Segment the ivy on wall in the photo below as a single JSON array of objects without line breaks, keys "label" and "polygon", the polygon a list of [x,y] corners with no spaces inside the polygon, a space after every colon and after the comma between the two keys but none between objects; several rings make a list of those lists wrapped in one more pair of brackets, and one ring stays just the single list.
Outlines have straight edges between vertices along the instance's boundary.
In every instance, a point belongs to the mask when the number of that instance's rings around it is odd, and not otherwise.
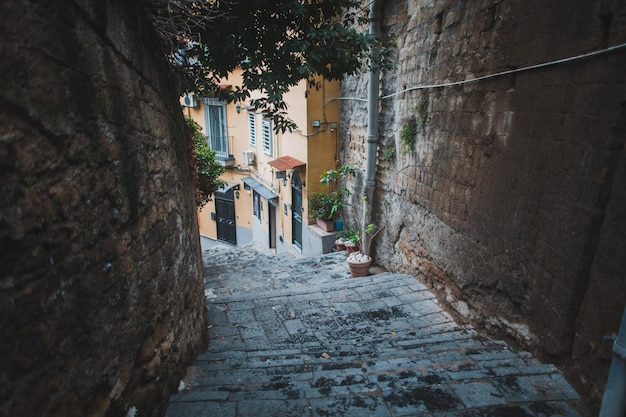
[{"label": "ivy on wall", "polygon": [[415,152],[416,139],[417,135],[417,121],[414,115],[404,122],[400,131],[401,153],[404,155],[409,154]]},{"label": "ivy on wall", "polygon": [[414,109],[415,114],[414,114],[406,119],[401,128],[399,133],[401,146],[401,154],[406,155],[415,152],[418,129],[425,129],[428,118],[428,97],[424,97]]}]

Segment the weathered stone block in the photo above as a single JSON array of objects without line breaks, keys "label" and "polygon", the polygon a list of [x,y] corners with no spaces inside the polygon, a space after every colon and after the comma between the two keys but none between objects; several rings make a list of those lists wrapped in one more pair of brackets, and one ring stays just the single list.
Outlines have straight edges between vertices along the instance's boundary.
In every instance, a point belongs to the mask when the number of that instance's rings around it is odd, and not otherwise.
[{"label": "weathered stone block", "polygon": [[[624,183],[621,149],[624,143],[625,56],[622,52],[494,78],[462,86],[420,90],[381,100],[381,136],[400,131],[402,124],[425,97],[429,104],[427,121],[419,135],[415,155],[399,156],[393,164],[378,167],[378,181],[393,181],[393,185],[383,184],[379,199],[391,201],[394,209],[378,213],[377,222],[388,225],[375,248],[375,256],[385,267],[414,272],[439,291],[461,314],[514,335],[522,343],[559,356],[583,373],[590,394],[598,400],[610,355],[604,336],[615,332],[625,298],[622,257],[613,248],[621,249],[626,238],[616,201],[625,201],[615,184]],[[383,23],[385,35],[398,40],[398,67],[383,73],[383,86],[392,83],[403,88],[464,80],[580,54],[625,41],[626,8],[617,1],[601,5],[583,1],[548,3],[535,0],[522,4],[506,0],[469,3],[409,0],[385,4]],[[353,117],[357,103],[344,102],[341,125],[354,131],[367,128],[364,120]],[[341,87],[347,91],[362,91],[368,80],[364,75],[347,78]],[[344,151],[345,162],[362,161],[364,156]],[[408,10],[410,18],[404,25],[390,25]],[[395,133],[396,149],[400,149],[399,138]]]},{"label": "weathered stone block", "polygon": [[[2,343],[0,413],[4,415],[124,415],[131,404],[144,416],[163,415],[165,402],[197,348],[204,343],[205,327],[199,246],[193,196],[185,153],[172,150],[186,148],[182,116],[174,92],[166,85],[164,63],[148,40],[148,27],[137,3],[84,1],[32,2],[26,7],[15,1],[0,4],[0,75],[4,81],[0,91],[0,227],[1,313],[0,332],[9,343]],[[166,178],[167,185],[156,182]]]}]

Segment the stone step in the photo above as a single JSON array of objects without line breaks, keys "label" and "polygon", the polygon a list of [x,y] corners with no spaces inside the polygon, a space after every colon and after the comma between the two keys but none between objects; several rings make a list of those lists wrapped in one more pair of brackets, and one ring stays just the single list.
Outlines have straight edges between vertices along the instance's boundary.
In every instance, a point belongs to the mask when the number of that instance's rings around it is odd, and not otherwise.
[{"label": "stone step", "polygon": [[337,253],[306,259],[285,255],[273,255],[252,246],[205,254],[207,307],[210,324],[208,349],[198,357],[185,381],[185,388],[171,398],[167,417],[179,417],[197,415],[244,416],[414,416],[438,417],[471,416],[578,416],[573,406],[579,397],[554,365],[541,363],[528,353],[515,351],[504,342],[484,336],[470,326],[457,324],[427,288],[410,275],[387,273],[350,279],[344,253]]}]

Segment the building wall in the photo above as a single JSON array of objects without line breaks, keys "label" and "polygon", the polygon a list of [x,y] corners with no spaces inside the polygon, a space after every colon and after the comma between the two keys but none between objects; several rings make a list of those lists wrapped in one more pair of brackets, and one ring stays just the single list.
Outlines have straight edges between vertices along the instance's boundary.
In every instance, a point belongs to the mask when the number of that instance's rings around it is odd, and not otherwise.
[{"label": "building wall", "polygon": [[163,58],[156,56],[152,32],[136,2],[64,1],[0,2],[0,187],[0,336],[0,416],[123,416],[133,408],[141,416],[163,416],[170,393],[176,390],[187,365],[206,341],[206,324],[197,223],[188,160],[188,138],[174,91],[170,87]]},{"label": "building wall", "polygon": [[[308,185],[307,192],[310,193],[321,191],[327,191],[328,187],[320,182],[320,177],[325,171],[337,168],[339,156],[338,152],[339,118],[339,112],[340,104],[339,100],[332,100],[341,97],[341,90],[339,82],[329,82],[323,82],[323,88],[311,93],[307,103],[307,108],[310,127],[313,120],[319,120],[322,124],[326,123],[325,130],[318,134],[314,134],[316,130],[309,128],[312,135],[308,137],[307,146],[308,155],[311,168],[307,172],[306,180]],[[337,124],[337,128],[333,131],[329,125],[333,122]]]},{"label": "building wall", "polygon": [[[310,192],[326,191],[327,187],[318,181],[324,171],[335,168],[338,155],[338,128],[331,129],[330,122],[339,123],[339,100],[334,100],[341,94],[339,82],[329,82],[320,79],[315,87],[309,88],[304,80],[294,87],[284,96],[288,106],[288,115],[297,125],[297,129],[292,132],[273,133],[273,153],[267,156],[263,151],[261,133],[262,113],[256,113],[257,140],[255,146],[250,145],[250,136],[247,103],[241,103],[240,113],[236,112],[235,102],[226,105],[228,133],[232,138],[232,153],[235,159],[234,166],[226,169],[221,179],[240,183],[240,197],[235,200],[236,219],[238,231],[238,244],[248,243],[251,239],[269,247],[269,202],[263,198],[263,208],[260,220],[253,215],[253,192],[245,189],[240,179],[250,176],[277,195],[276,203],[276,251],[309,254],[320,254],[323,247],[321,241],[320,231],[307,231],[313,220],[308,218],[307,198]],[[308,236],[301,252],[293,246],[292,213],[292,194],[291,183],[293,171],[288,171],[289,178],[285,181],[276,178],[276,169],[268,163],[282,156],[290,156],[306,163],[305,167],[298,168],[303,183],[303,236]],[[215,202],[210,202],[198,213],[200,233],[212,239],[217,239],[216,222],[210,218],[215,211]],[[198,100],[198,108],[184,108],[184,114],[192,118],[206,130],[202,100]],[[244,166],[242,154],[244,150],[253,150],[256,156],[254,165]],[[222,83],[234,86],[241,82],[240,72],[236,71]],[[312,127],[312,120],[320,120],[321,128]],[[252,92],[252,99],[260,93]]]},{"label": "building wall", "polygon": [[[387,268],[413,273],[437,289],[442,299],[465,317],[516,338],[526,348],[537,349],[575,368],[570,375],[583,394],[597,402],[603,389],[611,353],[610,335],[617,331],[626,296],[625,234],[623,203],[626,52],[620,51],[461,85],[411,89],[466,80],[595,51],[626,41],[626,12],[623,2],[489,0],[474,2],[404,0],[384,3],[384,34],[396,41],[395,69],[383,72],[381,79],[380,147],[378,155],[376,218],[386,229],[375,240],[376,259]],[[342,104],[342,156],[363,170],[367,124],[366,103],[345,100]],[[341,92],[344,97],[366,97],[366,74],[344,79]],[[415,150],[406,152],[399,136],[411,119],[416,127]],[[353,194],[357,199],[362,187],[358,181]]]}]

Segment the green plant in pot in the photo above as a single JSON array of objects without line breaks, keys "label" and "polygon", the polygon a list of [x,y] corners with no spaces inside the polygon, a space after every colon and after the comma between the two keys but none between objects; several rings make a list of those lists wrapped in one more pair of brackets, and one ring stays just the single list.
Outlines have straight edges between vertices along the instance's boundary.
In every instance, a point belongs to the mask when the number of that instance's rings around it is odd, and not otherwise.
[{"label": "green plant in pot", "polygon": [[353,251],[358,250],[355,239],[356,235],[352,228],[347,227],[338,233],[335,243],[337,250],[348,250],[347,255]]},{"label": "green plant in pot", "polygon": [[339,193],[335,192],[330,194],[324,193],[314,193],[309,200],[309,218],[313,218],[317,220],[317,224],[326,231],[330,231],[334,230],[334,219],[338,212],[345,206]]},{"label": "green plant in pot", "polygon": [[[348,254],[347,260],[351,273],[351,277],[360,277],[369,275],[369,268],[372,262],[372,258],[369,254],[370,245],[363,245],[360,243],[362,239],[362,234],[360,230],[354,230],[348,238],[355,243],[358,249]],[[370,243],[376,235],[383,229],[374,224],[369,224],[365,229],[365,233],[371,236]],[[346,248],[348,251],[348,247],[346,244]]]},{"label": "green plant in pot", "polygon": [[339,182],[349,176],[356,176],[356,169],[348,164],[343,164],[337,169],[333,169],[323,172],[320,178],[320,182],[328,187],[331,201],[330,205],[332,213],[332,219],[337,220],[336,225],[337,230],[343,230],[343,220],[340,220],[341,211],[346,207],[345,198],[349,193],[348,189]]},{"label": "green plant in pot", "polygon": [[344,236],[346,249],[348,255],[355,252],[359,252],[360,248],[361,234],[359,230],[351,228],[346,229]]},{"label": "green plant in pot", "polygon": [[338,170],[330,170],[326,171],[322,174],[320,178],[320,182],[327,185],[331,193],[338,192],[341,194],[348,191],[344,188],[337,188],[339,185],[339,180],[348,176],[356,176],[356,169],[348,164],[342,164]]}]

